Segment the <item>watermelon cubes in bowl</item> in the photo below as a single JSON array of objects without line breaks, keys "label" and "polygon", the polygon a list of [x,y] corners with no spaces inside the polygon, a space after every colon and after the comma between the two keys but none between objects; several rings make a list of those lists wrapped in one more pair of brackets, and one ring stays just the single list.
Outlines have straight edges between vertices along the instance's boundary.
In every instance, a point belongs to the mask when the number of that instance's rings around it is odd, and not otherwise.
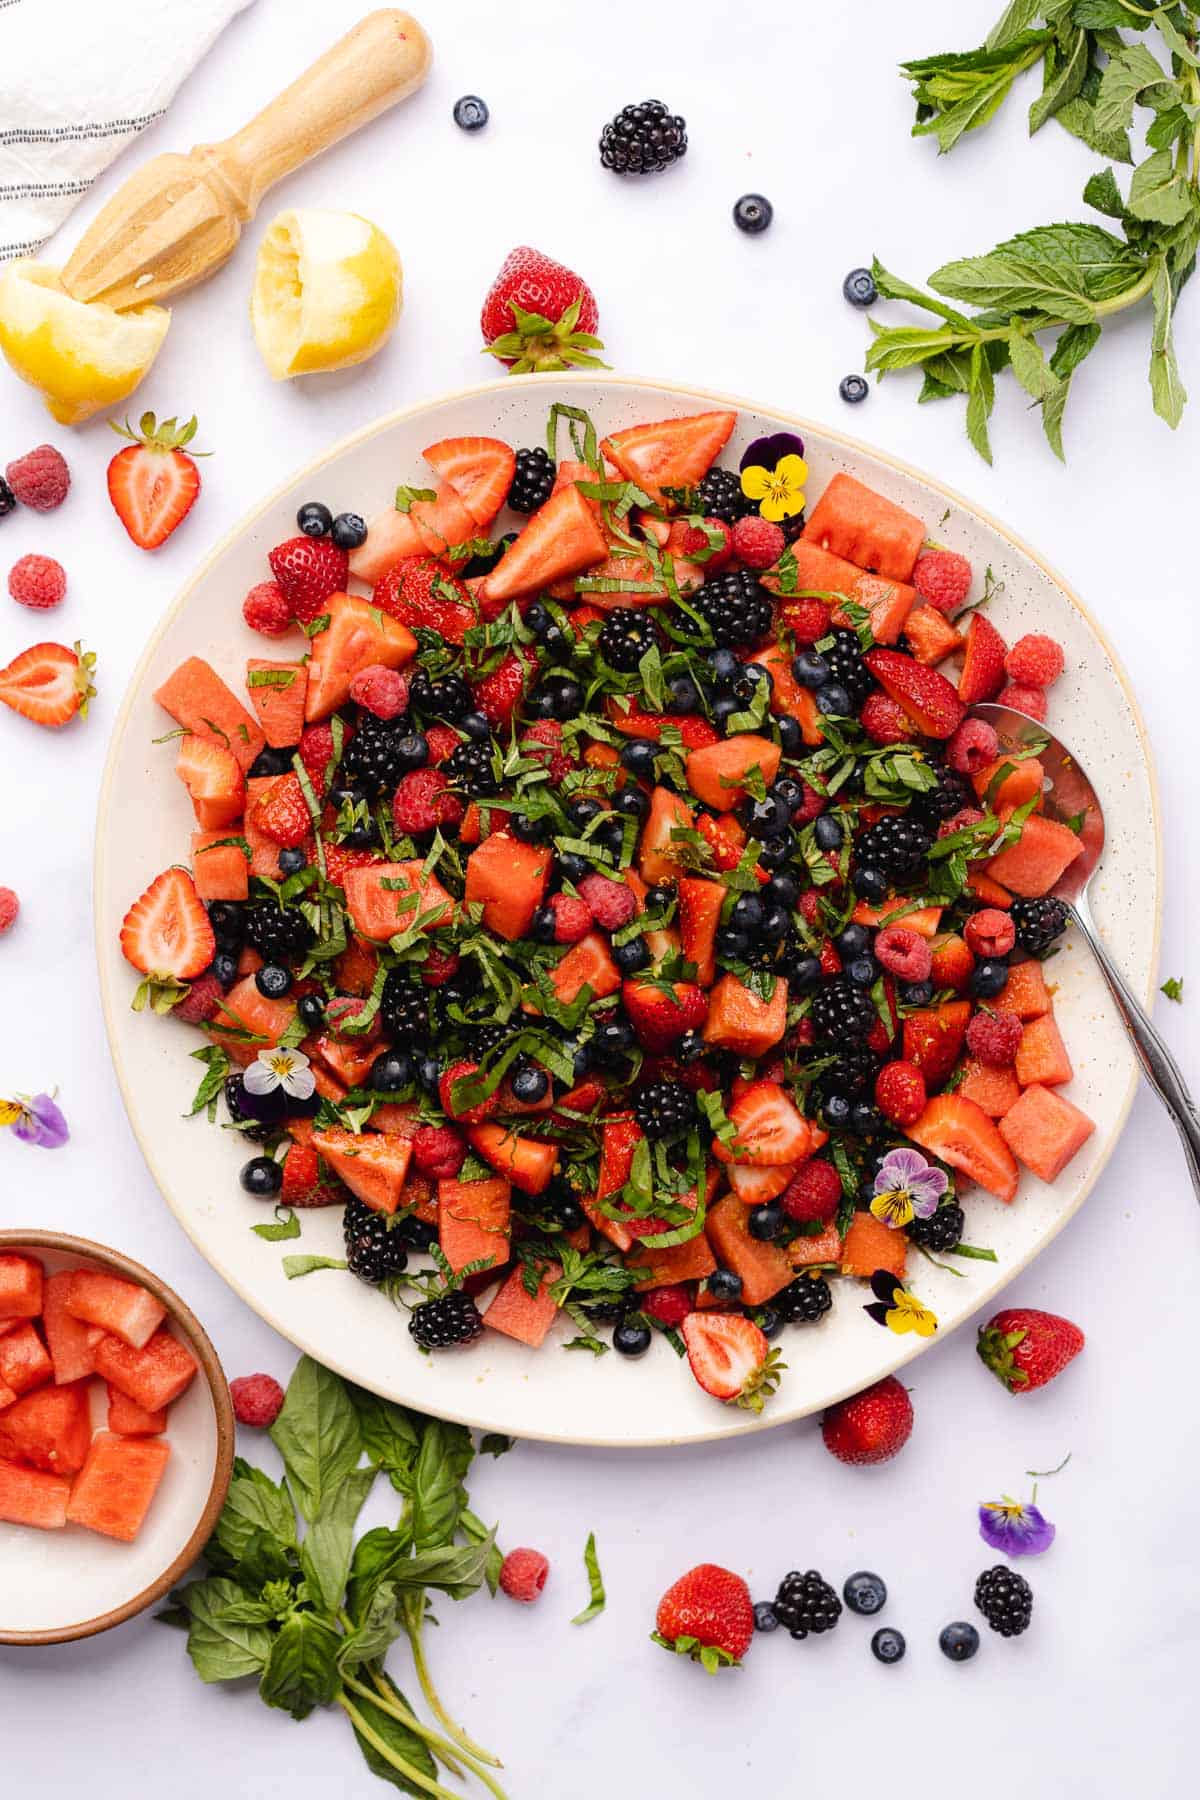
[{"label": "watermelon cubes in bowl", "polygon": [[0,1292],[7,1310],[0,1333],[5,1374],[0,1375],[0,1643],[57,1642],[92,1634],[132,1616],[158,1599],[195,1560],[223,1503],[233,1463],[233,1418],[228,1389],[214,1351],[200,1324],[180,1299],[149,1270],[98,1244],[56,1233],[0,1231]]}]

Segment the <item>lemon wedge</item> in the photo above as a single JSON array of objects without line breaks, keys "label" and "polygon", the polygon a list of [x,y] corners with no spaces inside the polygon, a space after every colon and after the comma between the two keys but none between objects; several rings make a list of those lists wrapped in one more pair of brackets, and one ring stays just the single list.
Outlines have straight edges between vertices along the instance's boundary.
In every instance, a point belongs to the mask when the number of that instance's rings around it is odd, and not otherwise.
[{"label": "lemon wedge", "polygon": [[308,373],[336,370],[367,360],[384,344],[394,327],[402,304],[402,267],[396,250],[388,236],[370,221],[352,213],[319,209],[292,209],[272,220],[259,250],[251,301],[251,320],[256,342],[273,378],[280,380]]},{"label": "lemon wedge", "polygon": [[116,405],[130,394],[151,367],[170,325],[171,312],[155,305],[119,312],[101,302],[78,302],[64,290],[57,269],[34,261],[19,260],[0,267],[0,349],[17,375],[40,391],[55,421],[72,426]]}]

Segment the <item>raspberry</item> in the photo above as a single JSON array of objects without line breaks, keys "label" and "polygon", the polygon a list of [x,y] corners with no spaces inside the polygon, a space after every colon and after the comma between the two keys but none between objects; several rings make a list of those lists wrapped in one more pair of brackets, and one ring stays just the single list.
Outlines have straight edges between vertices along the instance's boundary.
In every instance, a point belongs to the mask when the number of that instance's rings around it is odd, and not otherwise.
[{"label": "raspberry", "polygon": [[1002,1068],[1011,1066],[1022,1037],[1023,1027],[1015,1014],[993,1014],[979,1012],[972,1017],[967,1026],[966,1043],[973,1057],[988,1067]]},{"label": "raspberry", "polygon": [[422,1125],[414,1133],[412,1144],[413,1159],[419,1171],[433,1179],[451,1179],[458,1175],[466,1156],[466,1146],[458,1133],[448,1126]]},{"label": "raspberry", "polygon": [[625,884],[598,873],[590,873],[578,883],[579,894],[586,903],[596,924],[606,931],[612,932],[631,922],[637,911],[637,901],[632,889]]},{"label": "raspberry", "polygon": [[881,745],[889,745],[909,741],[912,735],[912,727],[905,712],[898,702],[881,692],[876,692],[868,696],[860,714],[862,726],[874,743]]},{"label": "raspberry", "polygon": [[396,830],[402,833],[426,833],[441,825],[459,825],[464,815],[464,805],[450,789],[445,777],[439,769],[429,767],[408,772],[400,781],[393,799],[393,819]]},{"label": "raspberry", "polygon": [[[702,564],[706,575],[721,568],[730,560],[733,550],[730,528],[725,521],[712,517],[706,517],[703,522],[705,529],[692,525],[685,526],[680,537],[680,550],[683,557],[689,558],[704,554],[705,559]],[[721,533],[720,542],[714,545],[711,540],[711,533]]]},{"label": "raspberry", "polygon": [[827,799],[806,781],[802,781],[803,797],[800,805],[792,814],[791,824],[800,827],[810,822],[826,809]]},{"label": "raspberry", "polygon": [[1019,685],[1043,688],[1050,686],[1063,672],[1066,663],[1063,649],[1054,639],[1042,634],[1028,634],[1017,640],[1005,657],[1005,669],[1012,682]]},{"label": "raspberry", "polygon": [[879,931],[874,942],[874,955],[884,968],[905,982],[923,982],[930,976],[932,956],[928,941],[913,930],[897,922]]},{"label": "raspberry", "polygon": [[549,1563],[544,1554],[532,1548],[522,1547],[509,1552],[504,1558],[499,1575],[499,1585],[509,1597],[523,1604],[533,1603],[541,1596],[549,1571]]},{"label": "raspberry", "polygon": [[258,583],[248,593],[243,603],[243,620],[249,628],[267,637],[281,637],[292,628],[293,620],[291,609],[278,583],[272,580]]},{"label": "raspberry", "polygon": [[906,1061],[894,1061],[885,1065],[876,1078],[875,1089],[876,1104],[890,1121],[902,1127],[914,1123],[924,1110],[927,1097],[925,1079],[920,1069],[913,1063]]},{"label": "raspberry", "polygon": [[470,1124],[483,1122],[489,1115],[495,1112],[499,1103],[499,1095],[495,1092],[473,1105],[465,1108],[457,1108],[453,1102],[455,1086],[479,1074],[479,1063],[461,1059],[449,1067],[441,1076],[439,1082],[439,1096],[442,1107],[449,1117]]},{"label": "raspberry", "polygon": [[1016,935],[1015,926],[1009,915],[999,908],[988,908],[975,913],[968,919],[964,928],[964,936],[972,952],[981,959],[994,959],[1006,956],[1014,947]]},{"label": "raspberry", "polygon": [[11,597],[24,606],[38,610],[47,610],[60,604],[66,594],[67,578],[62,565],[52,558],[31,554],[23,557],[14,565],[8,576],[8,587]]},{"label": "raspberry", "polygon": [[554,941],[561,944],[578,943],[593,927],[593,914],[586,900],[560,893],[552,896],[547,904],[555,915]]},{"label": "raspberry", "polygon": [[800,897],[798,904],[798,909],[806,923],[812,926],[817,924],[820,916],[819,908],[820,900],[818,892],[814,889],[807,889]]},{"label": "raspberry", "polygon": [[797,1222],[826,1222],[834,1217],[841,1203],[843,1192],[841,1179],[833,1165],[820,1159],[813,1159],[803,1165],[783,1192],[780,1204],[788,1217]]},{"label": "raspberry", "polygon": [[641,1310],[647,1315],[666,1327],[677,1327],[694,1310],[688,1288],[680,1282],[652,1289],[641,1297]]},{"label": "raspberry", "polygon": [[200,1025],[212,1019],[223,999],[224,991],[216,976],[206,971],[193,980],[186,995],[171,1009],[173,1016],[190,1025]]},{"label": "raspberry", "polygon": [[424,732],[428,749],[429,765],[439,767],[447,760],[462,741],[451,726],[444,724],[432,724]]},{"label": "raspberry", "polygon": [[971,565],[965,557],[951,551],[935,550],[927,552],[918,558],[912,579],[919,598],[944,614],[954,613],[966,600],[972,581]]},{"label": "raspberry", "polygon": [[395,670],[376,663],[363,669],[352,678],[349,697],[358,705],[382,720],[392,720],[404,712],[408,702],[409,684],[406,676]]},{"label": "raspberry", "polygon": [[456,952],[444,949],[436,945],[431,945],[425,961],[420,966],[421,979],[425,986],[440,987],[456,973],[460,966],[460,958]]},{"label": "raspberry", "polygon": [[1043,688],[1013,683],[1009,683],[997,697],[997,704],[1009,707],[1021,712],[1039,722],[1044,722],[1046,714],[1046,697]]},{"label": "raspberry", "polygon": [[756,515],[749,515],[736,521],[732,529],[732,543],[734,553],[746,567],[757,570],[765,570],[777,562],[785,547],[786,539],[779,525]]},{"label": "raspberry", "polygon": [[19,899],[15,891],[7,887],[0,887],[0,936],[10,930],[16,922],[20,908]]},{"label": "raspberry", "polygon": [[797,643],[801,645],[811,645],[829,632],[831,621],[830,609],[824,602],[814,599],[786,600],[781,607],[781,620],[792,632]]},{"label": "raspberry", "polygon": [[261,1372],[247,1377],[237,1378],[230,1383],[230,1393],[237,1421],[243,1425],[265,1429],[274,1423],[284,1404],[284,1390],[274,1378]]},{"label": "raspberry", "polygon": [[36,511],[46,512],[57,508],[65,498],[70,485],[69,469],[60,452],[50,444],[43,444],[8,465],[5,472],[8,483],[18,501]]},{"label": "raspberry", "polygon": [[939,825],[937,835],[939,839],[952,835],[978,823],[986,816],[980,808],[967,806],[961,809]]},{"label": "raspberry", "polygon": [[998,739],[994,728],[986,721],[976,718],[967,718],[957,728],[947,742],[946,761],[950,768],[963,775],[973,775],[996,759],[998,748]]},{"label": "raspberry", "polygon": [[327,724],[310,725],[302,732],[299,744],[299,753],[315,792],[323,797],[325,784],[325,772],[334,754],[335,746],[332,728]]},{"label": "raspberry", "polygon": [[563,728],[561,723],[555,720],[541,720],[533,723],[524,730],[521,737],[521,748],[526,754],[540,762],[548,770],[551,784],[558,785],[575,766],[574,761],[562,749]]}]

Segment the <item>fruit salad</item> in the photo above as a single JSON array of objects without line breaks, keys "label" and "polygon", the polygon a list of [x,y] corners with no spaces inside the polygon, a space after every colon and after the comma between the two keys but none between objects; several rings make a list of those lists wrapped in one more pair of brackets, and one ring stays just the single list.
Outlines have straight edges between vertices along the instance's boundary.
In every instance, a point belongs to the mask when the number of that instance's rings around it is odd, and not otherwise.
[{"label": "fruit salad", "polygon": [[[190,1385],[198,1366],[189,1349],[165,1327],[166,1308],[142,1286],[97,1268],[81,1267],[47,1275],[39,1259],[25,1252],[0,1252],[0,1522],[55,1531],[74,1525],[129,1544],[139,1535],[169,1461],[168,1408]],[[93,1429],[93,1403],[106,1397],[105,1429]]]},{"label": "fruit salad", "polygon": [[[299,1237],[304,1208],[343,1208],[345,1259],[290,1258],[289,1274],[333,1260],[400,1303],[419,1347],[435,1353],[500,1333],[534,1350],[548,1340],[636,1357],[666,1334],[708,1393],[758,1408],[779,1379],[782,1328],[819,1323],[838,1290],[876,1326],[929,1335],[937,1320],[919,1296],[921,1253],[970,1255],[963,1202],[972,1185],[1013,1202],[1023,1169],[1053,1182],[1093,1128],[1063,1090],[1073,1072],[1042,965],[1067,919],[1051,890],[1082,848],[1076,832],[1043,816],[1037,729],[1064,655],[1047,636],[1006,643],[987,614],[987,575],[931,539],[926,522],[842,472],[812,499],[801,440],[783,432],[729,453],[737,415],[721,409],[602,433],[578,408],[553,406],[544,447],[477,437],[442,440],[371,523],[311,500],[244,603],[244,622],[270,642],[248,660],[241,694],[201,658],[189,658],[157,691],[196,817],[190,845],[129,909],[121,947],[142,978],[133,1000],[201,1031],[206,1069],[195,1107],[248,1139],[242,1193],[278,1211],[263,1235]],[[1005,757],[974,703],[998,698],[1030,715],[1030,743]]]}]

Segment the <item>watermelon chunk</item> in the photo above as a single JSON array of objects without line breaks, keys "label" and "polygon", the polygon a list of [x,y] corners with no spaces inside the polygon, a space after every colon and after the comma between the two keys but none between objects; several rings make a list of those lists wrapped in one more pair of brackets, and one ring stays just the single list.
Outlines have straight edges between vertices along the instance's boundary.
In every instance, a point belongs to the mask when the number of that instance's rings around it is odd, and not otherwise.
[{"label": "watermelon chunk", "polygon": [[1009,1148],[1027,1168],[1046,1182],[1054,1181],[1093,1133],[1095,1124],[1083,1111],[1056,1091],[1035,1083],[1024,1090],[1019,1099],[999,1123],[999,1132]]},{"label": "watermelon chunk", "polygon": [[451,1267],[456,1273],[471,1263],[489,1260],[497,1270],[508,1262],[510,1253],[511,1189],[507,1180],[497,1178],[479,1182],[438,1181],[438,1232],[440,1246]]},{"label": "watermelon chunk", "polygon": [[412,1153],[410,1138],[387,1132],[367,1132],[356,1134],[338,1126],[314,1133],[311,1143],[328,1165],[357,1197],[374,1210],[393,1215],[399,1207]]},{"label": "watermelon chunk", "polygon": [[547,1187],[558,1165],[559,1147],[552,1142],[522,1137],[508,1127],[489,1123],[481,1123],[468,1127],[468,1136],[473,1148],[495,1169],[523,1193],[538,1194]]},{"label": "watermelon chunk", "polygon": [[732,973],[723,974],[711,990],[709,1011],[703,1030],[704,1042],[745,1057],[760,1057],[782,1038],[786,1024],[788,986],[785,980],[777,978],[770,1001],[761,1000]]},{"label": "watermelon chunk", "polygon": [[145,1346],[166,1317],[166,1308],[144,1288],[135,1283],[99,1270],[79,1270],[72,1272],[64,1303],[67,1312],[74,1318],[99,1327],[136,1350]]},{"label": "watermelon chunk", "polygon": [[84,1380],[62,1386],[42,1387],[18,1400],[0,1415],[0,1458],[23,1461],[38,1469],[60,1475],[73,1475],[83,1466],[92,1437],[88,1381]]},{"label": "watermelon chunk", "polygon": [[639,1244],[627,1257],[628,1266],[639,1271],[634,1287],[639,1290],[683,1282],[704,1280],[716,1270],[717,1262],[708,1238],[702,1230],[694,1237],[678,1245],[655,1249]]},{"label": "watermelon chunk", "polygon": [[559,1310],[548,1290],[562,1275],[560,1264],[550,1264],[540,1273],[536,1294],[530,1295],[525,1286],[523,1268],[513,1269],[483,1314],[486,1325],[532,1348],[540,1348]]},{"label": "watermelon chunk", "polygon": [[920,519],[844,472],[835,473],[808,518],[801,540],[822,547],[858,567],[907,584],[925,539],[925,527]]},{"label": "watermelon chunk", "polygon": [[472,851],[466,865],[465,902],[481,904],[483,925],[511,942],[527,936],[535,913],[542,902],[553,858],[549,847],[525,844],[506,831],[495,831]]},{"label": "watermelon chunk", "polygon": [[759,1305],[768,1300],[792,1280],[794,1272],[790,1258],[783,1248],[773,1243],[759,1241],[750,1234],[748,1226],[749,1211],[734,1193],[724,1195],[709,1211],[705,1223],[705,1234],[718,1263],[732,1270],[742,1278],[742,1301],[749,1306]]},{"label": "watermelon chunk", "polygon": [[67,1521],[67,1509],[71,1484],[64,1478],[21,1467],[7,1461],[0,1461],[0,1521],[43,1529],[62,1529]]},{"label": "watermelon chunk", "polygon": [[24,1394],[53,1380],[54,1374],[53,1363],[32,1321],[22,1321],[0,1338],[0,1381],[16,1395]]},{"label": "watermelon chunk", "polygon": [[1052,1004],[1051,994],[1046,984],[1041,964],[1034,959],[1024,962],[1010,965],[1007,983],[999,995],[989,1003],[997,1013],[1014,1013],[1023,1023],[1050,1011]]},{"label": "watermelon chunk", "polygon": [[198,897],[204,901],[222,900],[243,901],[248,897],[250,863],[240,845],[229,842],[230,838],[241,834],[227,830],[195,831],[191,837],[191,858],[194,883]]},{"label": "watermelon chunk", "polygon": [[[550,979],[559,1000],[568,1006],[586,985],[590,987],[593,999],[604,998],[620,989],[622,978],[610,953],[608,943],[601,933],[593,931],[570,947],[550,972]],[[535,999],[523,1003],[523,1010],[538,1011]]]},{"label": "watermelon chunk", "polygon": [[639,870],[642,880],[649,884],[674,880],[682,872],[673,852],[671,835],[674,830],[692,830],[696,826],[693,812],[680,797],[665,787],[656,787],[651,794],[650,809],[643,827],[639,853]]},{"label": "watermelon chunk", "polygon": [[908,1240],[904,1232],[890,1228],[868,1211],[856,1211],[842,1241],[840,1255],[842,1273],[867,1280],[878,1270],[886,1270],[901,1281],[905,1274]]},{"label": "watermelon chunk", "polygon": [[1049,893],[1071,864],[1082,854],[1083,846],[1079,837],[1066,826],[1033,812],[1023,823],[1018,841],[1002,850],[987,863],[989,875],[1012,892],[1023,897],[1036,897]]},{"label": "watermelon chunk", "polygon": [[164,1409],[149,1412],[110,1384],[106,1384],[108,1401],[107,1418],[109,1432],[124,1436],[157,1436],[166,1430],[168,1413]]},{"label": "watermelon chunk", "polygon": [[323,720],[348,701],[353,677],[368,666],[379,664],[395,670],[410,662],[416,650],[416,640],[406,626],[360,597],[334,593],[324,605],[329,618],[329,626],[312,639],[305,704],[305,720],[310,723]]},{"label": "watermelon chunk", "polygon": [[165,1409],[185,1391],[195,1376],[198,1365],[188,1348],[164,1328],[160,1328],[142,1349],[133,1349],[117,1337],[105,1334],[93,1348],[96,1373],[149,1412]]},{"label": "watermelon chunk", "polygon": [[188,732],[231,751],[244,775],[265,746],[265,736],[257,721],[210,665],[201,658],[193,657],[185,660],[154,694],[155,701]]},{"label": "watermelon chunk", "polygon": [[[206,1028],[213,1042],[224,1044],[233,1060],[246,1064],[254,1060],[261,1048],[277,1045],[295,1016],[295,1004],[286,1000],[273,1000],[260,994],[252,975],[247,975],[236,983],[224,997],[218,1012]],[[222,1036],[222,1024],[254,1034],[252,1042],[242,1038]]]},{"label": "watermelon chunk", "polygon": [[702,986],[710,986],[715,978],[715,936],[727,891],[722,884],[701,878],[685,877],[679,881],[679,921],[682,953],[687,961],[695,965],[697,982]]},{"label": "watermelon chunk", "polygon": [[963,636],[941,612],[926,603],[912,608],[905,622],[904,633],[910,653],[917,662],[930,667],[939,663],[963,646]]},{"label": "watermelon chunk", "polygon": [[410,860],[347,870],[343,883],[348,914],[354,927],[364,938],[383,943],[421,921],[421,929],[427,931],[451,921],[454,901],[434,873],[425,871],[422,861]]},{"label": "watermelon chunk", "polygon": [[1071,1060],[1052,1010],[1025,1024],[1015,1058],[1015,1073],[1021,1088],[1039,1084],[1045,1087],[1057,1086],[1070,1081],[1074,1073]]},{"label": "watermelon chunk", "polygon": [[34,1258],[14,1252],[0,1253],[0,1320],[24,1319],[36,1317],[41,1314],[43,1303],[43,1266]]},{"label": "watermelon chunk", "polygon": [[132,1439],[101,1431],[95,1436],[85,1463],[72,1489],[67,1511],[68,1521],[124,1542],[133,1542],[138,1536],[169,1460],[170,1448],[163,1439]]},{"label": "watermelon chunk", "polygon": [[692,751],[686,757],[687,783],[699,799],[717,811],[731,810],[746,797],[746,790],[742,783],[752,769],[759,768],[766,786],[772,783],[778,770],[781,753],[779,746],[770,740],[747,732]]},{"label": "watermelon chunk", "polygon": [[308,676],[307,666],[303,663],[250,658],[247,663],[247,691],[269,745],[273,747],[288,747],[297,745],[304,727]]},{"label": "watermelon chunk", "polygon": [[993,1068],[971,1059],[964,1064],[964,1075],[957,1091],[966,1098],[972,1100],[992,1119],[1000,1119],[1010,1110],[1020,1096],[1021,1088],[1012,1067]]}]

